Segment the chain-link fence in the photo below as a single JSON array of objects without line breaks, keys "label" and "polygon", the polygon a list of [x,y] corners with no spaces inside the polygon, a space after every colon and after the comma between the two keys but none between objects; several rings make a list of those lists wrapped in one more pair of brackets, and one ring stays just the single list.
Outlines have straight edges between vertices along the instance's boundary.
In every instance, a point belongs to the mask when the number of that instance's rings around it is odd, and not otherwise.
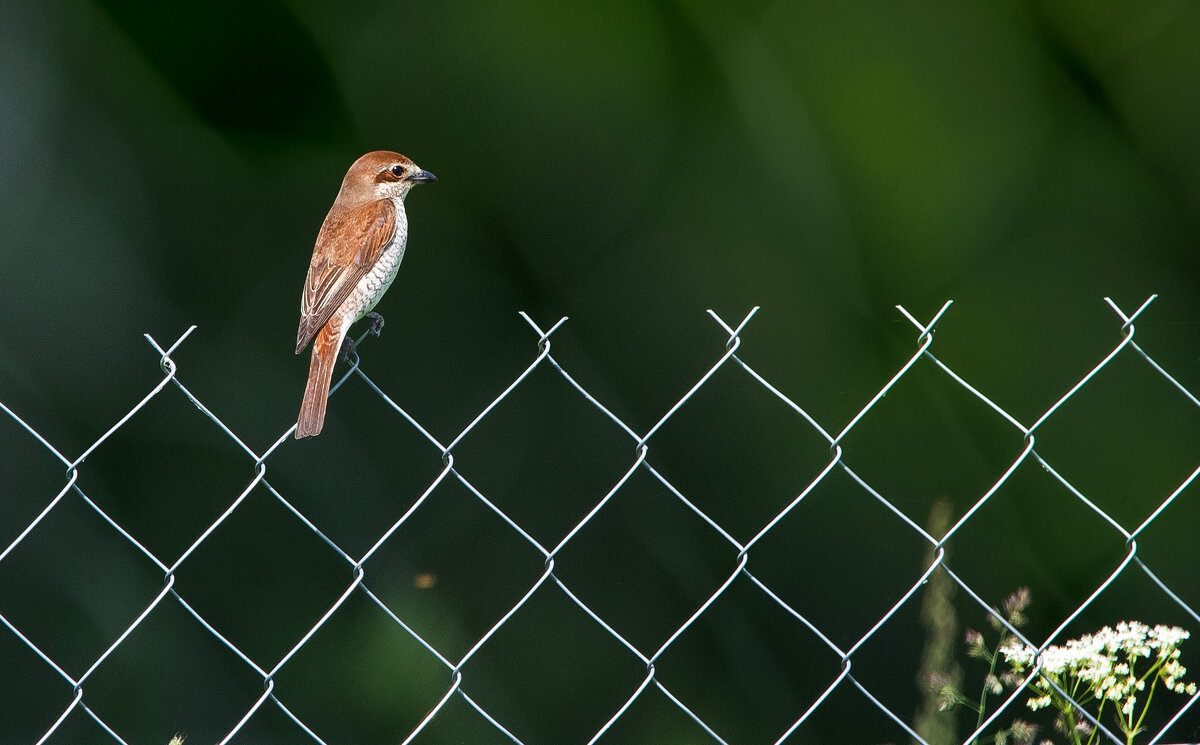
[{"label": "chain-link fence", "polygon": [[[945,680],[957,668],[959,686],[970,696],[976,672],[961,658],[962,627],[995,624],[1040,650],[1090,629],[1150,612],[1200,630],[1193,559],[1195,494],[1188,489],[1200,471],[1200,452],[1169,489],[1117,506],[1091,496],[1038,444],[1045,427],[1120,360],[1136,362],[1136,374],[1170,387],[1178,407],[1200,413],[1200,401],[1137,343],[1134,324],[1155,298],[1130,313],[1107,301],[1116,316],[1112,348],[1038,417],[1024,421],[984,393],[988,381],[968,379],[935,356],[934,330],[952,303],[925,321],[899,308],[916,333],[916,347],[846,424],[822,422],[745,362],[742,335],[756,311],[733,323],[709,312],[726,339],[708,370],[646,429],[631,427],[555,358],[551,340],[568,319],[544,327],[523,313],[537,347],[535,359],[460,431],[445,439],[428,430],[356,362],[335,381],[335,391],[354,379],[378,396],[378,408],[419,439],[432,477],[364,542],[348,539],[276,480],[277,454],[295,446],[288,430],[261,453],[250,446],[195,394],[174,358],[194,328],[167,345],[146,335],[163,372],[160,382],[81,453],[65,453],[0,400],[12,424],[3,437],[34,443],[60,463],[64,476],[56,494],[5,485],[0,581],[0,640],[7,725],[0,727],[0,741],[133,742],[176,729],[222,742],[323,742],[395,741],[410,742],[986,742],[1015,718],[1036,719],[1026,706],[1038,668],[991,696],[982,714],[936,713],[937,691],[921,691],[921,680]],[[555,532],[531,527],[522,514],[475,480],[463,447],[536,374],[586,404],[585,426],[608,429],[631,455],[579,510],[576,498]],[[719,373],[755,390],[811,444],[812,470],[749,527],[699,499],[655,459],[656,444]],[[220,505],[182,549],[164,553],[150,528],[96,498],[88,463],[157,400],[189,401],[237,450],[227,467],[249,482],[214,497]],[[853,457],[856,435],[897,388],[921,370],[925,384],[951,390],[1015,453],[953,516],[929,518],[926,507],[881,487]],[[1056,569],[992,565],[993,581],[959,567],[948,549],[957,542],[990,541],[988,522],[1055,521],[1042,529],[1075,554],[1086,593],[1061,592],[1047,633],[1009,625],[997,588],[1031,584],[1053,595]],[[834,487],[843,496],[844,527],[879,525],[856,536],[869,571],[834,570],[835,552],[806,548],[806,506]],[[293,595],[271,596],[278,607],[254,609],[258,636],[246,632],[237,601],[221,604],[189,582],[188,566],[203,563],[233,586],[253,574],[257,587],[296,582]],[[1196,695],[1159,692],[1137,742],[1196,740]],[[433,556],[468,556],[481,546],[483,585],[459,591]],[[1055,513],[1010,499],[1007,513],[993,508],[1006,490],[1025,491],[1019,480],[1049,476]],[[1076,718],[1105,742],[1126,742],[1119,729],[1076,691]],[[337,565],[316,581],[278,578],[279,567],[318,555]],[[446,632],[448,611],[436,607],[438,592],[473,607],[483,622]],[[164,710],[143,709],[148,687],[187,691]],[[577,566],[598,562],[628,583],[605,587]],[[621,569],[631,533],[655,560],[628,559],[642,570]],[[212,555],[237,551],[239,543],[263,543],[262,552],[220,564]],[[434,545],[420,565],[404,558],[419,534]],[[241,514],[272,534],[229,533]],[[188,478],[188,463],[175,463],[163,489]],[[108,584],[98,609],[77,598]],[[1103,599],[1113,599],[1119,618],[1095,612]],[[101,563],[79,539],[108,546]],[[833,605],[866,622],[839,623]],[[630,503],[624,495],[649,491],[659,496]],[[542,720],[569,719],[573,727],[542,727]],[[906,577],[881,591],[877,576]],[[485,528],[455,532],[454,519]],[[704,554],[700,576],[686,556]],[[938,469],[936,455],[916,471]],[[389,458],[383,447],[361,458]],[[1078,550],[1102,543],[1108,554]]]}]

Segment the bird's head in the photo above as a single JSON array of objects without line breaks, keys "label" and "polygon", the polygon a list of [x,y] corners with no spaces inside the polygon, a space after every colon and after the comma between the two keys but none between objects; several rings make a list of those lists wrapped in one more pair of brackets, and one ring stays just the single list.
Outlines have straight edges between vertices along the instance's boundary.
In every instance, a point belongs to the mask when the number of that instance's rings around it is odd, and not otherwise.
[{"label": "bird's head", "polygon": [[403,199],[414,184],[438,180],[433,174],[420,168],[404,155],[389,151],[374,151],[361,156],[349,169],[344,179],[338,199],[344,203],[358,203],[388,198]]}]

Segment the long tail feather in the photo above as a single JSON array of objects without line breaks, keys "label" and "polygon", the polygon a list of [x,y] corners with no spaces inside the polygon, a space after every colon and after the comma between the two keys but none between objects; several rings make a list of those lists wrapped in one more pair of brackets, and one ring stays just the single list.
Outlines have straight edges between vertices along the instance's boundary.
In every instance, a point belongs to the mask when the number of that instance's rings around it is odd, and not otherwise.
[{"label": "long tail feather", "polygon": [[320,433],[323,427],[332,374],[336,361],[342,336],[334,327],[335,323],[329,323],[319,331],[314,340],[309,373],[303,400],[297,422],[295,438],[299,439],[315,436]]}]

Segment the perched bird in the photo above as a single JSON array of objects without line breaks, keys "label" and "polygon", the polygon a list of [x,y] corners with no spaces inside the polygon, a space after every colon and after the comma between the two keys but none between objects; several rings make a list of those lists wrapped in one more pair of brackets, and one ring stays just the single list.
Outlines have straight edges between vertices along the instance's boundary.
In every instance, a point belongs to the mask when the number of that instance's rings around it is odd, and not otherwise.
[{"label": "perched bird", "polygon": [[[295,433],[297,439],[318,435],[323,426],[332,374],[337,357],[351,325],[372,311],[395,277],[405,251],[408,229],[404,200],[413,184],[436,181],[435,175],[418,167],[408,158],[396,152],[378,151],[363,155],[351,165],[317,238],[302,296],[296,354],[301,353],[311,340],[313,347],[308,378]],[[377,332],[383,319],[372,313],[373,329]]]}]

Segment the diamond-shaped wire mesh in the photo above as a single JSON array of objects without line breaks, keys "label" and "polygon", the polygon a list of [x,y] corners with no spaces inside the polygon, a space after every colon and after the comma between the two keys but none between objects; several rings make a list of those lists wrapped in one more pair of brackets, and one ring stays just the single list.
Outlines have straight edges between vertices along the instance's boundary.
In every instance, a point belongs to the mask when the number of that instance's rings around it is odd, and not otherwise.
[{"label": "diamond-shaped wire mesh", "polygon": [[[290,429],[261,453],[250,447],[190,390],[173,357],[194,328],[165,348],[147,334],[164,374],[156,386],[82,453],[66,455],[0,400],[11,425],[3,435],[65,475],[47,494],[24,482],[8,486],[0,585],[23,585],[22,593],[0,592],[5,706],[39,728],[24,735],[0,726],[0,742],[136,741],[163,728],[219,732],[219,742],[370,742],[378,731],[402,742],[829,742],[909,741],[930,744],[983,741],[1023,711],[1036,670],[956,731],[929,729],[915,709],[938,631],[936,604],[961,593],[964,625],[998,624],[1039,650],[1088,630],[1092,614],[1123,621],[1128,598],[1149,598],[1144,607],[1197,627],[1196,586],[1177,570],[1180,502],[1197,502],[1189,487],[1200,472],[1200,453],[1138,466],[1142,484],[1169,484],[1147,513],[1111,496],[1086,465],[1038,439],[1119,365],[1177,394],[1177,406],[1200,412],[1200,401],[1135,342],[1135,323],[1154,297],[1130,314],[1108,300],[1119,321],[1113,348],[1038,416],[1023,420],[983,393],[989,381],[969,380],[934,355],[934,329],[952,303],[925,322],[898,308],[916,331],[916,348],[845,424],[822,423],[747,363],[741,336],[757,309],[732,324],[710,311],[726,342],[694,385],[640,432],[581,384],[551,353],[551,339],[567,318],[544,329],[522,312],[537,345],[534,360],[462,429],[447,439],[432,434],[356,364],[336,382],[335,391],[353,376],[374,393],[391,421],[403,423],[409,456],[426,467],[422,489],[401,505],[386,497],[372,503],[369,473],[329,502],[359,499],[348,525],[289,494],[297,475],[271,470],[273,455],[292,442]],[[888,396],[907,384],[949,389],[997,445],[956,482],[971,495],[957,515],[927,521],[924,489],[934,490],[941,458],[969,461],[960,439],[877,431]],[[229,494],[192,494],[190,514],[131,515],[111,506],[103,479],[89,480],[88,458],[121,451],[127,434],[129,454],[172,488],[186,490],[190,468],[227,473]],[[754,466],[787,470],[796,487],[763,513],[736,500],[737,483],[719,461],[725,438],[760,437],[805,451]],[[994,609],[1003,593],[1034,580],[1052,588],[1055,571],[1070,573],[1083,596],[1064,591],[1045,633],[1012,627]],[[180,429],[217,427],[221,440],[203,463],[144,453],[132,423],[158,414]],[[1052,546],[1023,565],[995,566],[980,525],[1037,523],[1046,514],[1073,516],[1040,529]],[[545,430],[535,449],[548,461],[575,440],[584,477],[569,479],[516,467],[510,430],[525,426]],[[1145,724],[1147,743],[1196,738],[1196,697],[1163,693]],[[654,452],[672,447],[672,430],[695,427],[712,433],[695,473],[670,473]],[[919,438],[930,460],[913,485],[890,482],[886,443]],[[128,711],[128,692],[154,686],[178,688],[167,711]],[[522,484],[549,479],[550,504],[521,501]],[[1078,708],[1104,741],[1125,742],[1110,722]],[[729,421],[687,418],[708,394]],[[518,399],[537,384],[558,392],[536,395],[536,421]],[[735,388],[757,397],[744,408],[720,408]],[[744,414],[750,406],[778,418],[768,432]],[[452,606],[426,592],[439,583],[457,593]],[[198,693],[185,684],[196,678],[219,683]],[[216,589],[192,577],[224,575]],[[859,577],[851,587],[826,584],[846,575]],[[38,598],[35,608],[14,605],[17,596]],[[957,611],[942,612],[957,638]],[[88,561],[103,552],[110,566]]]}]

